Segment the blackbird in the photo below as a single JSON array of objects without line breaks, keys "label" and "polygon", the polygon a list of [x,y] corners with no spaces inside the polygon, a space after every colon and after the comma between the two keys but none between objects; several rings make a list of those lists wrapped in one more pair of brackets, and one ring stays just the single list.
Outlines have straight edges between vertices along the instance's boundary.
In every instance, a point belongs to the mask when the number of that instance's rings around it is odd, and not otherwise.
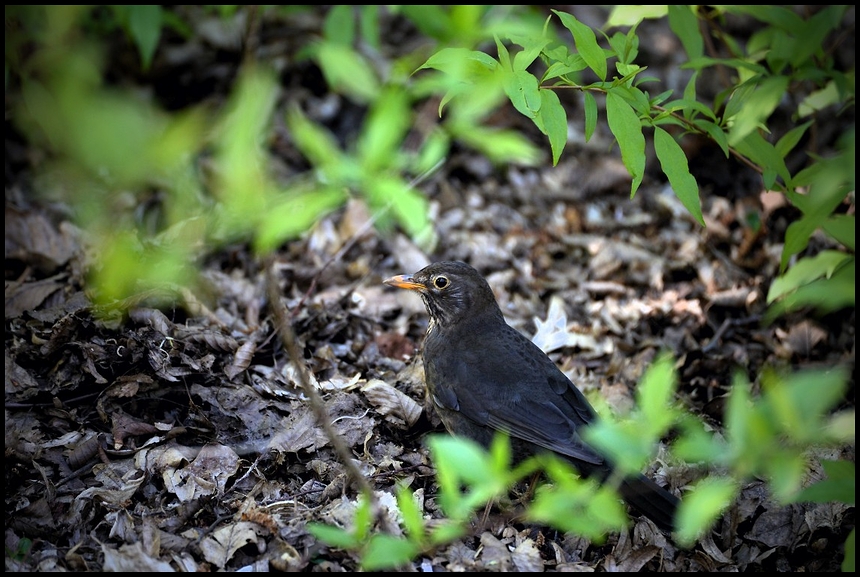
[{"label": "blackbird", "polygon": [[[518,461],[532,455],[550,451],[566,459],[584,476],[605,480],[613,470],[610,461],[581,438],[581,429],[598,419],[596,412],[581,392],[540,348],[506,322],[490,286],[477,270],[462,261],[436,262],[411,275],[398,275],[385,280],[384,284],[419,292],[430,317],[423,349],[424,372],[428,393],[448,433],[472,439],[488,448],[497,430],[509,434],[514,459]],[[665,531],[673,531],[678,498],[643,475],[637,474],[621,481],[619,492],[626,502]]]}]

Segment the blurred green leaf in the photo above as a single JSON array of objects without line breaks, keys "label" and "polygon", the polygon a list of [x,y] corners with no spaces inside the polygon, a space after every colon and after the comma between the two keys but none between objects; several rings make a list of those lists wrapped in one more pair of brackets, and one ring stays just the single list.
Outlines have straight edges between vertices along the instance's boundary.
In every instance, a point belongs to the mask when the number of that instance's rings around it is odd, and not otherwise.
[{"label": "blurred green leaf", "polygon": [[690,414],[683,414],[679,420],[679,428],[681,433],[672,444],[673,455],[686,462],[700,462],[723,463],[728,451],[726,443],[715,435],[713,431],[706,430],[705,426],[701,419]]},{"label": "blurred green leaf", "polygon": [[855,259],[851,257],[845,261],[845,265],[837,269],[830,277],[818,279],[800,287],[772,303],[765,314],[764,323],[770,323],[780,315],[806,307],[811,307],[821,314],[825,314],[845,308],[855,306],[856,291],[855,286]]},{"label": "blurred green leaf", "polygon": [[150,66],[160,38],[162,23],[162,9],[160,5],[126,5],[125,8],[129,32],[136,45],[141,56],[143,70],[148,70]]},{"label": "blurred green leaf", "polygon": [[332,547],[348,550],[355,549],[361,544],[351,533],[341,528],[318,523],[308,523],[306,527],[309,533],[321,541]]},{"label": "blurred green leaf", "polygon": [[677,384],[677,375],[671,355],[662,352],[648,367],[642,377],[636,389],[636,403],[641,415],[637,415],[637,420],[646,428],[642,432],[643,436],[651,437],[655,441],[664,435],[669,428],[678,418],[678,413],[674,406],[674,400]]},{"label": "blurred green leaf", "polygon": [[771,370],[764,371],[762,375],[763,398],[766,408],[772,410],[775,422],[781,429],[781,433],[798,444],[813,444],[825,441],[823,434],[826,416],[838,403],[844,397],[848,375],[844,369],[836,367],[828,370],[802,370],[783,375]]},{"label": "blurred green leaf", "polygon": [[856,463],[842,460],[837,461],[825,460],[821,463],[826,474],[826,478],[800,491],[792,501],[799,502],[814,502],[818,503],[841,502],[851,506],[855,506],[856,481],[855,483]]},{"label": "blurred green leaf", "polygon": [[416,544],[402,537],[396,537],[384,534],[374,534],[361,553],[361,566],[364,571],[377,571],[385,569],[391,569],[408,564],[418,553],[419,549]]},{"label": "blurred green leaf", "polygon": [[539,160],[541,155],[539,150],[521,133],[513,130],[504,130],[460,123],[451,123],[449,127],[453,135],[465,144],[487,156],[493,162],[498,164],[513,163],[521,165],[535,165]]},{"label": "blurred green leaf", "polygon": [[421,510],[416,502],[411,490],[406,485],[398,485],[396,493],[397,503],[402,515],[404,527],[411,542],[424,543],[426,540],[426,528]]},{"label": "blurred green leaf", "polygon": [[327,84],[334,90],[354,99],[358,102],[365,104],[373,102],[379,94],[381,84],[371,64],[360,54],[351,47],[335,42],[325,41],[317,44],[316,53],[319,65],[326,79]]},{"label": "blurred green leaf", "polygon": [[347,48],[352,47],[355,40],[356,25],[355,8],[350,5],[334,5],[327,13],[323,23],[323,36],[327,42]]},{"label": "blurred green leaf", "polygon": [[539,487],[532,503],[527,512],[527,517],[534,522],[547,524],[563,531],[583,536],[599,543],[604,541],[607,533],[621,530],[629,525],[629,518],[625,508],[616,491],[608,487],[598,485],[595,481],[582,479],[570,465],[553,456],[542,461],[550,483]]},{"label": "blurred green leaf", "polygon": [[851,531],[844,545],[845,552],[845,556],[841,565],[842,572],[855,572],[856,544],[855,546],[856,531],[856,527],[851,529]]},{"label": "blurred green leaf", "polygon": [[287,112],[286,122],[296,145],[304,156],[315,166],[325,169],[332,165],[338,165],[344,162],[343,155],[334,136],[329,132],[308,119],[298,107],[291,107]]},{"label": "blurred green leaf", "polygon": [[855,251],[856,232],[855,231],[855,216],[852,214],[833,214],[822,224],[822,228],[827,234],[853,252]]},{"label": "blurred green leaf", "polygon": [[808,473],[808,467],[805,456],[793,447],[787,447],[771,450],[762,461],[762,472],[769,482],[769,486],[775,498],[782,502],[786,502],[799,490],[805,477]]},{"label": "blurred green leaf", "polygon": [[446,435],[433,435],[427,441],[437,473],[437,478],[440,488],[439,502],[448,517],[457,520],[466,520],[476,508],[506,492],[516,479],[508,469],[509,464],[500,465],[498,458],[493,459],[485,449],[472,440]]},{"label": "blurred green leaf", "polygon": [[729,478],[720,478],[711,476],[699,481],[692,490],[687,493],[680,505],[677,513],[676,522],[678,529],[675,533],[675,537],[682,546],[691,547],[696,541],[714,522],[732,502],[738,493],[739,489],[736,480]]},{"label": "blurred green leaf", "polygon": [[406,93],[398,87],[386,87],[373,104],[369,114],[366,118],[357,142],[357,153],[363,169],[367,175],[374,174],[381,170],[388,170],[399,167],[397,161],[403,138],[410,126],[412,117]]},{"label": "blurred green leaf", "polygon": [[853,258],[849,255],[840,251],[830,250],[824,250],[814,256],[800,259],[782,275],[773,280],[767,295],[767,300],[769,304],[821,278],[829,278],[840,268],[844,266]]},{"label": "blurred green leaf", "polygon": [[282,243],[295,238],[306,231],[324,215],[345,203],[348,197],[343,190],[321,188],[305,191],[285,191],[257,217],[256,235],[254,241],[254,249],[257,254],[265,254],[278,248]]},{"label": "blurred green leaf", "polygon": [[671,6],[661,5],[615,5],[611,7],[611,11],[606,23],[605,27],[636,27],[643,19],[654,18],[661,18],[667,14],[667,8],[672,8]]}]

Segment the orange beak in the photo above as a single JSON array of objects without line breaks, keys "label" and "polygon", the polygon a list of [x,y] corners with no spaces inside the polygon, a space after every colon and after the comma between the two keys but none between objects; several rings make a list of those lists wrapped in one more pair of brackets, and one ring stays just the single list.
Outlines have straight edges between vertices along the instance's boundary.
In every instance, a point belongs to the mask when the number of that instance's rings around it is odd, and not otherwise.
[{"label": "orange beak", "polygon": [[398,275],[382,281],[385,284],[399,288],[411,290],[422,290],[427,289],[425,285],[415,281],[411,275]]}]

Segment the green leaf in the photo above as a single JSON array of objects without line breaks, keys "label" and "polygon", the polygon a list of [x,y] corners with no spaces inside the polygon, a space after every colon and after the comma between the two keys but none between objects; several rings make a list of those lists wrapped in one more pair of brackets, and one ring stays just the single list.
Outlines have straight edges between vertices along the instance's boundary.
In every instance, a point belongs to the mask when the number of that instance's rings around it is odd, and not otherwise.
[{"label": "green leaf", "polygon": [[566,112],[554,91],[543,89],[540,93],[542,104],[535,121],[542,132],[548,136],[552,152],[553,166],[556,166],[567,142],[568,129]]},{"label": "green leaf", "polygon": [[795,496],[793,502],[814,502],[818,503],[839,502],[854,506],[856,485],[855,481],[856,469],[856,463],[842,460],[837,461],[825,460],[821,462],[826,474],[826,478],[804,489]]},{"label": "green leaf", "polygon": [[278,201],[262,213],[257,226],[254,247],[257,254],[263,254],[274,250],[284,242],[296,238],[307,230],[325,214],[344,204],[347,198],[346,194],[342,190],[322,188],[310,191],[285,194],[283,199]]},{"label": "green leaf", "polygon": [[855,216],[852,214],[834,214],[825,221],[822,225],[822,229],[830,236],[842,244],[848,249],[853,252],[855,251],[855,242],[856,238],[855,225]]},{"label": "green leaf", "polygon": [[792,151],[806,132],[807,129],[812,125],[812,121],[810,121],[793,128],[780,138],[775,147],[778,154],[785,157]]},{"label": "green leaf", "polygon": [[585,141],[588,142],[593,135],[596,128],[598,117],[598,112],[596,100],[591,92],[586,92],[583,94],[584,100],[585,128]]},{"label": "green leaf", "polygon": [[643,431],[641,422],[637,420],[612,421],[607,417],[591,425],[584,429],[582,436],[589,444],[610,457],[613,462],[617,463],[618,470],[628,474],[637,473],[643,468],[651,457],[654,450],[654,444],[659,438],[648,434],[651,431]]},{"label": "green leaf", "polygon": [[520,131],[496,129],[473,124],[462,123],[450,123],[449,128],[454,136],[460,141],[487,156],[492,162],[500,164],[509,163],[516,163],[522,165],[532,165],[538,162],[541,155],[539,150]]},{"label": "green leaf", "polygon": [[143,70],[148,70],[159,42],[162,23],[162,9],[160,5],[127,5],[127,13],[129,32],[136,45],[141,56]]},{"label": "green leaf", "polygon": [[437,126],[432,129],[422,144],[418,156],[413,165],[413,170],[415,174],[424,174],[434,169],[447,156],[450,149],[450,139],[448,133],[442,128]]},{"label": "green leaf", "polygon": [[[746,454],[760,446],[762,450],[769,445],[773,434],[767,431],[761,438],[756,438],[761,420],[751,401],[748,383],[743,375],[737,373],[734,380],[726,407],[725,421],[726,437],[729,442],[732,455],[735,459],[734,465],[741,477],[751,474],[756,468],[758,455],[754,453],[750,455]],[[727,459],[731,456],[726,454]]]},{"label": "green leaf", "polygon": [[332,547],[349,550],[357,548],[360,543],[353,535],[344,529],[319,523],[311,522],[306,527],[309,533],[321,541]]},{"label": "green leaf", "polygon": [[627,26],[636,27],[643,19],[658,19],[664,17],[667,13],[667,5],[616,5],[613,6],[606,24],[606,28],[613,27],[623,27]]},{"label": "green leaf", "polygon": [[362,493],[357,500],[356,506],[354,510],[353,525],[353,532],[359,541],[364,542],[370,534],[373,520],[373,512],[372,499],[366,493]]},{"label": "green leaf", "polygon": [[503,70],[509,73],[513,71],[513,66],[510,57],[509,53],[506,47],[497,36],[494,36],[495,43],[496,45],[499,58],[499,62]]},{"label": "green leaf", "polygon": [[642,413],[641,423],[647,428],[641,434],[656,439],[662,437],[677,417],[673,404],[677,381],[677,376],[672,357],[664,352],[646,370],[636,390],[637,405]]},{"label": "green leaf", "polygon": [[326,15],[323,24],[323,36],[327,42],[345,47],[351,47],[355,39],[356,27],[355,23],[356,17],[353,6],[347,5],[334,5]]},{"label": "green leaf", "polygon": [[674,192],[694,218],[703,226],[705,226],[700,202],[697,182],[690,172],[686,156],[683,150],[669,133],[659,127],[655,127],[654,141],[656,153],[664,173],[666,174]]},{"label": "green leaf", "polygon": [[689,414],[683,414],[679,421],[679,428],[683,432],[672,445],[673,455],[688,462],[706,462],[721,463],[727,452],[726,444],[707,430],[704,424],[700,419]]},{"label": "green leaf", "polygon": [[[748,134],[743,141],[734,143],[734,147],[742,154],[750,159],[761,167],[775,175],[779,175],[788,186],[791,182],[791,176],[785,164],[783,156],[776,150],[774,146],[765,140],[756,130]],[[765,186],[769,189],[773,186],[773,182],[767,182],[767,177]]]},{"label": "green leaf", "polygon": [[383,534],[377,534],[372,536],[362,552],[360,565],[364,571],[376,571],[400,567],[409,563],[420,551],[416,544],[404,538]]},{"label": "green leaf", "polygon": [[542,103],[542,98],[538,86],[538,81],[534,76],[525,71],[518,71],[505,75],[504,85],[505,91],[515,108],[522,114],[528,118],[533,119],[536,117]]},{"label": "green leaf", "polygon": [[433,525],[430,530],[429,543],[435,546],[448,543],[463,536],[466,532],[465,524],[442,519],[440,523]]},{"label": "green leaf", "polygon": [[837,85],[834,81],[830,81],[821,89],[813,92],[804,97],[798,107],[798,114],[802,117],[806,117],[823,110],[828,107],[842,102],[843,98],[839,91]]},{"label": "green leaf", "polygon": [[677,529],[675,537],[682,546],[691,547],[696,541],[719,517],[722,513],[732,502],[738,493],[737,481],[727,478],[708,477],[700,481],[690,492],[686,493],[678,509],[676,520]]},{"label": "green leaf", "polygon": [[304,156],[315,166],[324,167],[330,164],[342,162],[343,155],[334,136],[324,128],[319,126],[305,117],[300,108],[296,106],[288,108],[286,121],[294,142]]},{"label": "green leaf", "polygon": [[545,47],[551,40],[545,37],[540,38],[526,37],[521,38],[517,37],[518,43],[523,46],[523,50],[517,53],[514,57],[512,66],[514,71],[525,71],[540,55]]},{"label": "green leaf", "polygon": [[855,561],[856,551],[855,547],[856,531],[856,527],[851,529],[851,531],[844,545],[845,556],[841,565],[841,570],[846,573],[850,572],[851,573],[855,572]]},{"label": "green leaf", "polygon": [[645,164],[645,141],[640,120],[632,108],[622,97],[611,91],[606,96],[607,119],[609,127],[616,139],[621,150],[622,160],[629,173],[633,176],[631,187],[631,199],[644,178]]},{"label": "green leaf", "polygon": [[826,417],[845,395],[847,376],[845,369],[836,368],[825,370],[802,370],[783,376],[772,371],[762,374],[765,407],[772,412],[772,417],[784,436],[800,445],[821,443],[826,440],[823,434],[826,424]]},{"label": "green leaf", "polygon": [[572,33],[577,50],[588,65],[601,81],[605,81],[607,72],[606,57],[603,50],[598,44],[594,33],[591,28],[581,23],[572,15],[556,10],[552,10],[561,20],[564,26]]},{"label": "green leaf", "polygon": [[396,168],[402,141],[411,124],[411,113],[406,93],[399,87],[387,87],[373,103],[370,112],[366,118],[357,142],[357,152],[365,177],[369,177],[381,170],[390,170]]},{"label": "green leaf", "polygon": [[369,198],[371,206],[374,210],[378,210],[390,207],[396,218],[410,236],[417,237],[425,233],[427,228],[431,226],[428,216],[428,200],[424,195],[415,190],[400,178],[391,174],[377,175],[370,174],[362,184],[364,190]]},{"label": "green leaf", "polygon": [[775,498],[784,503],[788,501],[800,488],[804,478],[808,473],[808,466],[803,454],[792,448],[772,449],[761,462],[764,475],[768,481]]},{"label": "green leaf", "polygon": [[602,542],[607,532],[623,530],[630,522],[625,508],[616,491],[607,486],[600,486],[595,481],[582,479],[570,465],[553,456],[545,460],[545,470],[550,480],[550,484],[540,486],[535,494],[535,498],[526,513],[527,518],[535,522],[547,524],[563,531],[586,537],[597,542]]},{"label": "green leaf", "polygon": [[421,511],[409,487],[401,485],[397,487],[397,503],[402,515],[404,527],[411,541],[418,543],[426,541],[426,528]]},{"label": "green leaf", "polygon": [[788,86],[789,77],[777,76],[763,79],[753,86],[748,84],[747,90],[739,91],[732,98],[732,102],[737,101],[730,114],[727,108],[727,117],[732,123],[728,136],[729,144],[734,146],[741,142],[752,132],[766,125],[767,120],[785,96]]},{"label": "green leaf", "polygon": [[704,53],[704,43],[699,26],[699,21],[695,12],[697,6],[683,5],[668,5],[668,20],[670,28],[678,37],[681,41],[687,54],[688,60],[701,57]]},{"label": "green leaf", "polygon": [[853,257],[829,278],[821,278],[797,289],[771,305],[766,314],[764,319],[767,324],[779,315],[805,307],[815,307],[820,314],[824,314],[849,307],[854,307],[856,291],[855,282],[855,261]]},{"label": "green leaf", "polygon": [[772,303],[776,300],[822,277],[830,277],[837,269],[845,264],[852,257],[845,253],[833,250],[824,250],[813,257],[809,257],[798,260],[795,264],[782,275],[773,280],[767,295],[767,304]]},{"label": "green leaf", "polygon": [[470,64],[486,71],[494,71],[500,67],[500,63],[484,52],[470,50],[463,48],[444,48],[434,54],[421,66],[417,70],[432,68],[448,73],[453,73],[456,78],[464,80],[473,72],[464,66]]},{"label": "green leaf", "polygon": [[663,108],[671,112],[682,111],[684,118],[691,119],[697,116],[692,113],[697,112],[706,117],[711,121],[717,121],[716,117],[713,111],[705,105],[697,101],[684,98],[667,102],[663,104]]},{"label": "green leaf", "polygon": [[492,459],[485,449],[470,439],[445,435],[433,435],[428,440],[432,459],[437,471],[437,479],[440,488],[439,501],[446,515],[455,520],[464,520],[471,516],[473,510],[508,490],[515,479],[511,475],[499,470],[494,462],[498,460],[498,455]]},{"label": "green leaf", "polygon": [[379,17],[380,7],[377,5],[364,5],[359,7],[360,27],[362,39],[370,46],[379,52],[381,46],[380,35],[379,37],[380,29]]},{"label": "green leaf", "polygon": [[700,118],[693,121],[696,127],[703,131],[720,147],[723,152],[725,157],[728,158],[730,153],[726,135],[723,131],[722,128],[713,122],[707,121]]},{"label": "green leaf", "polygon": [[353,98],[360,103],[368,103],[373,101],[378,95],[380,91],[380,83],[374,70],[364,57],[349,46],[328,41],[318,44],[316,53],[318,62],[328,84],[333,90],[344,94]]}]

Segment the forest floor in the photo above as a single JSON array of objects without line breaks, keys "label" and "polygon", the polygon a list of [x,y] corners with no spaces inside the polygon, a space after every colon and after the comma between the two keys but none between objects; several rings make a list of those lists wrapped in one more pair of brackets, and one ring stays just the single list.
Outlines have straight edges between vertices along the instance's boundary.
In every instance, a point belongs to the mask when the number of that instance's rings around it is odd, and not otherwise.
[{"label": "forest floor", "polygon": [[[759,176],[703,143],[687,151],[701,191],[706,228],[694,222],[653,165],[633,199],[629,176],[604,130],[588,142],[573,131],[558,166],[495,166],[475,152],[455,147],[445,164],[418,186],[431,202],[437,246],[428,254],[397,230],[379,232],[360,197],[323,219],[301,238],[283,245],[270,264],[314,383],[337,432],[380,499],[389,504],[397,483],[410,487],[430,520],[440,518],[434,469],[424,441],[428,432],[443,430],[424,402],[420,350],[428,316],[418,296],[382,285],[385,277],[414,271],[435,260],[466,260],[487,277],[510,324],[530,336],[546,321],[575,337],[549,354],[581,390],[621,413],[630,409],[641,374],[662,350],[672,352],[679,375],[678,401],[720,432],[725,400],[738,371],[755,384],[765,366],[809,368],[849,365],[851,389],[842,409],[854,406],[855,310],[823,316],[797,312],[764,324],[766,291],[777,274],[786,227],[796,215],[782,196],[763,190]],[[94,315],[81,269],[84,247],[64,208],[40,202],[31,194],[40,156],[17,132],[7,114],[6,149],[5,481],[6,485],[6,571],[209,570],[355,571],[358,556],[323,544],[307,531],[308,522],[349,523],[358,494],[302,392],[295,364],[280,342],[267,294],[267,270],[246,244],[236,244],[208,255],[203,267],[209,294],[194,294],[167,311],[140,305],[126,318],[110,323]],[[763,480],[750,480],[716,526],[692,548],[681,548],[644,518],[600,544],[523,520],[498,507],[466,536],[417,558],[406,571],[576,571],[839,571],[845,539],[854,527],[854,507],[843,504],[776,503]],[[195,98],[222,101],[242,57],[225,58],[210,15],[194,23],[211,31],[190,46],[165,43],[146,78],[124,78],[120,48],[112,71],[118,83],[152,83],[155,96],[173,109],[182,106],[168,87],[198,86]],[[362,111],[336,94],[320,93],[321,77],[313,63],[295,59],[282,70],[283,89],[343,139],[354,133]],[[692,466],[659,458],[646,472],[679,496],[704,472]],[[286,19],[261,22],[259,50],[318,25],[322,12],[309,11],[297,33]],[[281,123],[271,139],[285,166],[304,170]],[[493,123],[522,130],[548,149],[541,135],[512,109],[494,114]],[[668,61],[676,46],[643,24],[656,63]],[[820,477],[820,458],[854,459],[852,446],[810,454],[810,481]],[[827,248],[825,237],[813,236],[809,252]],[[582,110],[571,110],[571,126],[582,126]],[[397,29],[390,37],[407,38],[410,31]]]}]

